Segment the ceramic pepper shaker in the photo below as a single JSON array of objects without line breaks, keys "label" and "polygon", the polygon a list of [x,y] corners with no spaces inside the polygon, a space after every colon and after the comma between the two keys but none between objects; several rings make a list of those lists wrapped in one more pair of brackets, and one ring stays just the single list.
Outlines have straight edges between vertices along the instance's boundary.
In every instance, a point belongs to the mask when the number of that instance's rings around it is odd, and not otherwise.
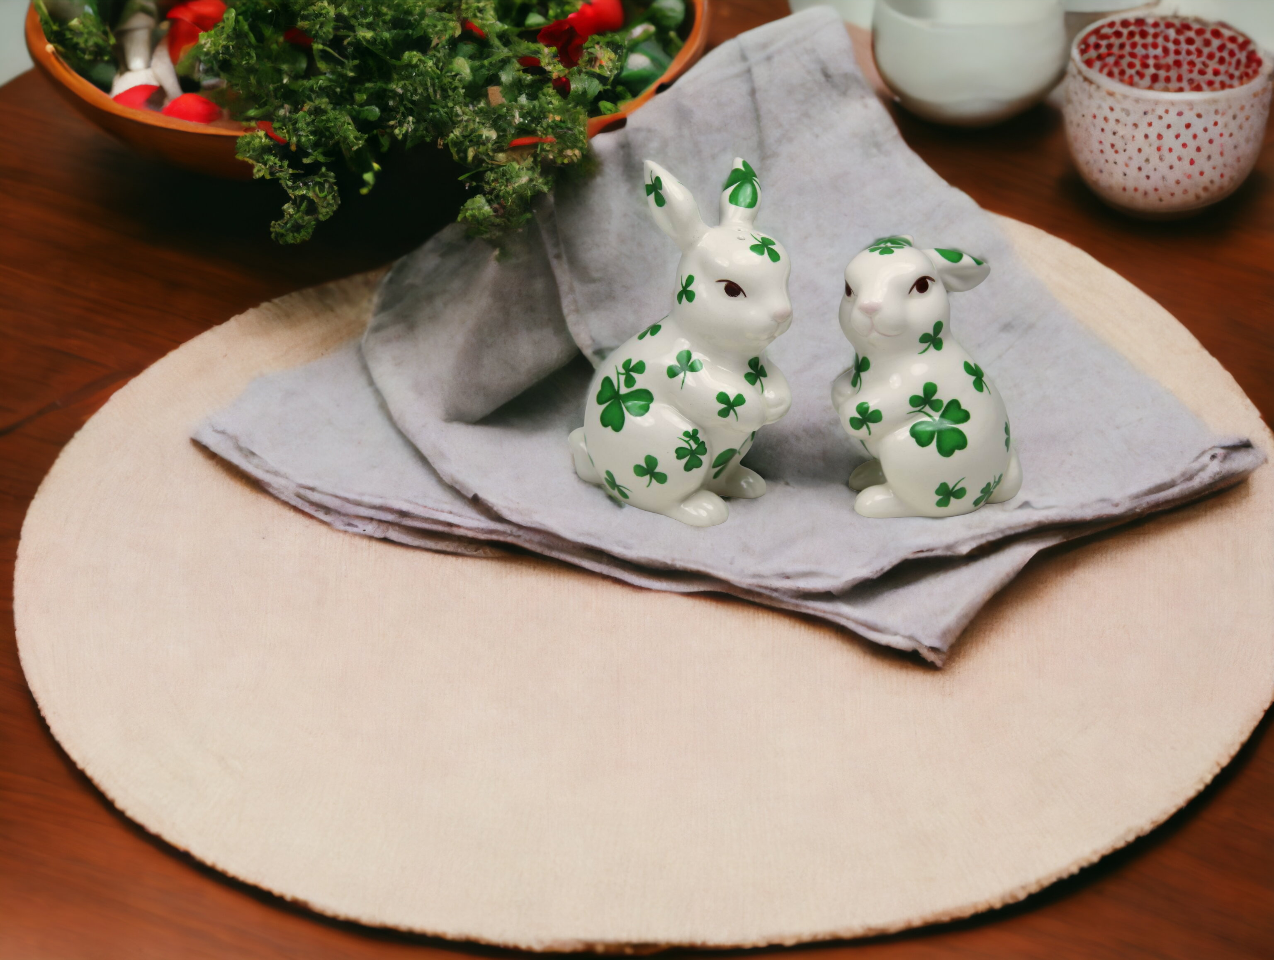
[{"label": "ceramic pepper shaker", "polygon": [[968,513],[986,504],[1007,501],[1020,491],[1022,473],[1002,395],[987,375],[951,334],[948,292],[971,290],[990,274],[987,262],[955,249],[917,249],[908,235],[879,238],[846,266],[838,322],[857,353],[854,365],[833,381],[832,400],[843,427],[873,458],[853,471],[848,484],[858,492],[854,510],[865,517],[944,517]]},{"label": "ceramic pepper shaker", "polygon": [[711,526],[728,519],[727,497],[755,498],[765,494],[765,480],[740,462],[761,427],[782,418],[792,402],[788,384],[764,351],[790,325],[792,312],[787,286],[791,266],[783,245],[754,226],[761,193],[756,173],[747,162],[737,158],[720,194],[720,225],[707,227],[689,190],[660,165],[646,160],[644,192],[652,219],[682,250],[670,314],[646,327],[609,355],[595,373],[589,389],[583,425],[568,438],[579,478],[597,485],[618,502],[674,518],[692,526]]}]

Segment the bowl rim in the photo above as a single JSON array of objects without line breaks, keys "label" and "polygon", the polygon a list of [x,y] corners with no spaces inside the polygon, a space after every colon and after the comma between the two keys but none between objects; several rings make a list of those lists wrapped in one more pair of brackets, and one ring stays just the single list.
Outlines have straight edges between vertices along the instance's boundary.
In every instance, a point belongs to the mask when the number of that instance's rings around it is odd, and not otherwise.
[{"label": "bowl rim", "polygon": [[1274,71],[1274,57],[1245,32],[1224,21],[1177,14],[1159,14],[1158,18],[1191,21],[1210,27],[1222,27],[1251,41],[1263,61],[1256,77],[1244,84],[1215,90],[1193,91],[1160,91],[1138,88],[1111,78],[1085,65],[1078,55],[1079,43],[1089,34],[1107,24],[1123,20],[1149,19],[1145,13],[1139,13],[1137,17],[1130,17],[1125,13],[1112,15],[1090,23],[1076,35],[1071,44],[1069,61],[1085,79],[1109,91],[1123,95],[1171,103],[1193,101],[1201,98],[1240,95],[1270,84]]},{"label": "bowl rim", "polygon": [[[166,116],[158,112],[126,107],[113,100],[110,95],[82,77],[66,64],[45,36],[33,3],[28,6],[25,28],[26,45],[33,62],[45,75],[97,109],[127,121],[188,133],[237,138],[254,128],[253,123],[237,128],[197,123]],[[622,127],[630,115],[657,94],[666,89],[695,63],[704,52],[708,40],[709,0],[688,0],[695,18],[685,42],[659,80],[615,113],[588,118],[586,131],[589,139],[601,133]]]}]

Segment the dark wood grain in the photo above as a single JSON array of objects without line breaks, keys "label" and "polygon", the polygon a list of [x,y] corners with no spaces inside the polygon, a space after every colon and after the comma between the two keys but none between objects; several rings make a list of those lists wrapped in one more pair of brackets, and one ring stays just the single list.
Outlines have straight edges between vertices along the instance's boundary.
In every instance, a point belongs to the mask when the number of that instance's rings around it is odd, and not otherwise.
[{"label": "dark wood grain", "polygon": [[[373,194],[354,198],[305,247],[277,248],[266,234],[280,198],[271,184],[211,181],[137,159],[70,111],[42,79],[30,72],[0,88],[0,581],[5,612],[0,617],[0,958],[360,958],[499,953],[326,920],[203,868],[123,818],[83,777],[51,738],[24,683],[14,643],[10,584],[21,521],[41,479],[73,432],[129,377],[193,336],[264,299],[380,265],[418,244],[453,216],[460,189],[441,197],[420,188],[421,181],[444,182],[436,156],[398,156]],[[1238,757],[1200,797],[1147,838],[1016,906],[962,922],[867,942],[802,948],[802,954],[921,958],[958,957],[1269,957],[1274,955],[1274,744],[1267,719]],[[926,124],[894,111],[904,138],[934,169],[985,207],[1041,227],[1088,251],[1163,303],[1229,369],[1268,420],[1274,408],[1274,152],[1268,142],[1256,170],[1238,194],[1195,220],[1166,224],[1135,222],[1106,209],[1082,186],[1069,162],[1057,110],[1044,106],[987,131],[955,131]],[[710,25],[714,43],[786,12],[782,0],[717,0]]]}]

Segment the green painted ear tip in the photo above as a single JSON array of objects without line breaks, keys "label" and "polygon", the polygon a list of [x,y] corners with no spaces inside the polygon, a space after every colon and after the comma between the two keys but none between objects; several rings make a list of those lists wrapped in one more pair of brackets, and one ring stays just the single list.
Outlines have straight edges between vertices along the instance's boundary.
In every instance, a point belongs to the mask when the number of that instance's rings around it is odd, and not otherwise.
[{"label": "green painted ear tip", "polygon": [[985,261],[974,256],[953,248],[935,248],[934,251],[946,260],[953,263],[959,263],[963,258],[967,257],[976,265],[980,266],[985,265]]},{"label": "green painted ear tip", "polygon": [[744,208],[752,208],[756,206],[759,198],[759,180],[754,170],[747,161],[739,160],[739,165],[732,168],[722,187],[722,192],[729,191],[727,201],[734,206]]}]

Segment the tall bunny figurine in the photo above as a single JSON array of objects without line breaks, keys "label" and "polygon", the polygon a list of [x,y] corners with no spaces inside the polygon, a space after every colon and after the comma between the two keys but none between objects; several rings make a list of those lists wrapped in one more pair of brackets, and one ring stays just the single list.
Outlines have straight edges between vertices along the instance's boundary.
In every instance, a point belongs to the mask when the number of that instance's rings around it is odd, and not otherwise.
[{"label": "tall bunny figurine", "polygon": [[766,492],[765,480],[740,463],[762,425],[778,421],[788,410],[792,399],[784,376],[765,355],[766,348],[790,326],[792,310],[787,288],[791,264],[782,245],[753,226],[760,198],[758,178],[750,164],[736,158],[720,197],[721,223],[707,227],[689,190],[657,163],[645,161],[645,194],[652,219],[682,250],[672,311],[613,351],[594,374],[589,390],[583,426],[570,433],[569,442],[576,470],[581,479],[601,486],[613,499],[696,526],[711,526],[725,521],[730,513],[723,497],[757,498]]},{"label": "tall bunny figurine", "polygon": [[881,238],[851,260],[844,273],[844,296],[839,309],[839,324],[857,353],[854,365],[833,381],[832,399],[843,428],[875,458],[855,469],[848,484],[858,492],[854,510],[867,518],[942,517],[968,513],[985,504],[1007,501],[1018,493],[1023,478],[1003,399],[993,382],[951,335],[948,293],[972,289],[986,278],[991,268],[982,260],[954,249],[917,250],[908,235]]}]

